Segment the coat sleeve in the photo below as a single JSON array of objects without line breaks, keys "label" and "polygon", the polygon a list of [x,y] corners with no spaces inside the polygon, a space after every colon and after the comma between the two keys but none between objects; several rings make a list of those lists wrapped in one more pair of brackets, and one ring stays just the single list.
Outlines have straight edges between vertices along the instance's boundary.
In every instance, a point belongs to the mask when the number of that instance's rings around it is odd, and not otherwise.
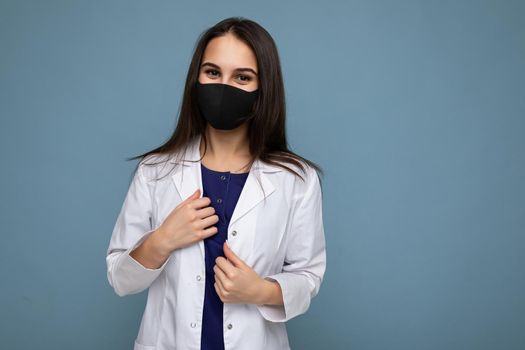
[{"label": "coat sleeve", "polygon": [[131,257],[130,252],[139,246],[154,231],[151,226],[152,200],[148,185],[143,173],[143,165],[139,164],[128,190],[114,227],[106,255],[107,271],[107,278],[117,295],[122,296],[139,293],[149,287],[153,281],[157,278],[170,260],[171,256],[157,269],[147,268]]},{"label": "coat sleeve", "polygon": [[322,194],[319,179],[316,170],[309,166],[306,189],[302,198],[298,199],[291,223],[284,265],[281,273],[265,276],[264,278],[278,282],[282,291],[284,305],[256,305],[259,311],[265,319],[274,322],[285,322],[307,311],[313,298],[318,294],[323,278],[326,267],[326,257],[325,240],[322,213]]}]

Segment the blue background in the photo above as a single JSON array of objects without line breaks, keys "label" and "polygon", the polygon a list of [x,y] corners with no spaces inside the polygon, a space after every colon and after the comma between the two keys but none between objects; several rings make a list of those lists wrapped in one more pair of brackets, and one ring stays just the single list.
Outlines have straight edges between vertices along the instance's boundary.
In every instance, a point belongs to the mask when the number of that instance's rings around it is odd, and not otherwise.
[{"label": "blue background", "polygon": [[289,140],[293,150],[323,166],[324,216],[328,260],[325,280],[309,311],[287,323],[292,349],[525,349],[525,159],[525,4],[519,1],[271,1],[257,2],[235,1],[0,1],[0,146],[4,154],[0,177],[2,251],[0,255],[0,347],[7,349],[131,349],[146,300],[146,292],[120,299],[107,283],[105,252],[135,164],[124,159],[158,146],[168,138],[175,125],[184,82],[195,40],[204,29],[229,16],[241,15],[259,22],[272,34],[279,48],[287,91]]}]

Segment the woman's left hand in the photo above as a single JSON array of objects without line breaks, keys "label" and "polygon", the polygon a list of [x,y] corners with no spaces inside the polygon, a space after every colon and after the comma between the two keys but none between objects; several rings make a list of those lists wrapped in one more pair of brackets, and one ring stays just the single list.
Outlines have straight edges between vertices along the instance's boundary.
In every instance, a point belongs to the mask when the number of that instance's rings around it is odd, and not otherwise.
[{"label": "woman's left hand", "polygon": [[214,286],[217,293],[221,300],[225,303],[242,303],[263,304],[265,282],[255,271],[237,256],[230,248],[225,241],[223,247],[225,257],[220,256],[216,259],[216,263],[213,269],[215,273],[215,282]]}]

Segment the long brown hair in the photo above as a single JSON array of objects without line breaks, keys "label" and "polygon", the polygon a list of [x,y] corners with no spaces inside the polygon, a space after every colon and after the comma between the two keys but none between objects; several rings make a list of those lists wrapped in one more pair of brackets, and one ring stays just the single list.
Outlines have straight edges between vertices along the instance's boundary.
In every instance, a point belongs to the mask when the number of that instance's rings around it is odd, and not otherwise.
[{"label": "long brown hair", "polygon": [[293,164],[305,171],[301,161],[313,167],[319,173],[323,174],[323,170],[319,165],[296,154],[289,149],[286,137],[286,117],[285,94],[282,72],[277,47],[272,37],[262,26],[251,20],[240,17],[231,17],[221,21],[205,31],[199,36],[187,74],[180,112],[176,128],[167,142],[156,148],[140,155],[129,158],[127,160],[143,159],[149,155],[169,155],[186,148],[193,137],[200,134],[207,146],[205,131],[206,121],[201,115],[198,108],[194,86],[198,78],[201,62],[206,46],[211,39],[230,33],[251,47],[255,54],[259,71],[258,78],[258,98],[254,105],[254,117],[248,120],[248,132],[250,152],[253,157],[251,164],[258,158],[262,161],[282,168],[302,178],[298,173],[283,163]]}]

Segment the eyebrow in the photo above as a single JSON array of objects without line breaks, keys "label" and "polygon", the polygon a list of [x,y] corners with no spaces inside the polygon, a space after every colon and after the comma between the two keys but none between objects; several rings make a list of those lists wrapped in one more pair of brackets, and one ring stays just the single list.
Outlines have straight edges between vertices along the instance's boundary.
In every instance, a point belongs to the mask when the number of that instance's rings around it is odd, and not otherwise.
[{"label": "eyebrow", "polygon": [[[251,72],[257,76],[257,72],[251,68],[236,68],[235,71],[247,71]],[[221,68],[217,65],[210,62],[206,62],[201,65],[201,68],[205,66],[210,66],[217,69],[219,69]]]}]

